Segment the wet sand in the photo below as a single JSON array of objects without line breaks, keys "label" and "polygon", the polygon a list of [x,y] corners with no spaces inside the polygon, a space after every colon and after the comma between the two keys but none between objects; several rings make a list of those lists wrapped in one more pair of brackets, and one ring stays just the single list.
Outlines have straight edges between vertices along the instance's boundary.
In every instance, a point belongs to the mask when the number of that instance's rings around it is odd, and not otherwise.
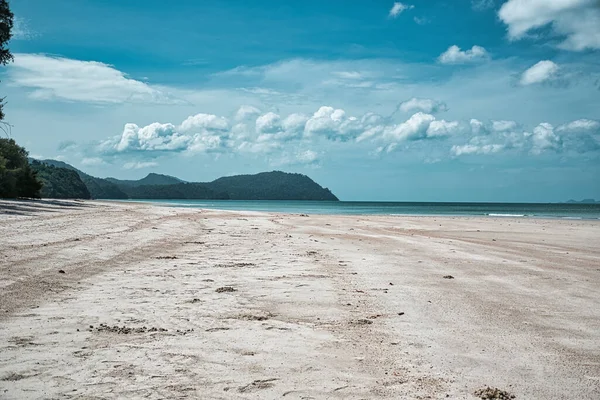
[{"label": "wet sand", "polygon": [[523,399],[600,399],[600,221],[457,217],[307,216],[156,207],[145,204],[88,202],[0,202],[0,399],[76,398],[95,399],[141,398],[356,399],[476,399],[475,391],[491,385]]}]

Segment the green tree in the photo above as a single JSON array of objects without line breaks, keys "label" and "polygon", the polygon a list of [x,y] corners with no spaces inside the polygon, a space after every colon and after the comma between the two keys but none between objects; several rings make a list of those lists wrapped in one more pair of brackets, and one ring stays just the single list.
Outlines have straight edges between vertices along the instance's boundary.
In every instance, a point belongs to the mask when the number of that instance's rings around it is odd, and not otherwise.
[{"label": "green tree", "polygon": [[[13,56],[7,46],[12,36],[13,20],[14,16],[9,7],[7,0],[0,0],[0,64],[6,65],[13,60]],[[0,99],[0,121],[4,120],[3,104],[4,98]]]},{"label": "green tree", "polygon": [[[0,138],[0,198],[35,197],[39,199],[40,195],[41,183],[37,180],[36,175],[29,164],[27,151],[16,143],[13,139]],[[9,7],[7,0],[0,0],[0,65],[6,65],[14,59],[7,45],[12,36],[13,20],[14,16]],[[3,97],[0,101],[0,123],[2,123],[4,118],[3,107]]]},{"label": "green tree", "polygon": [[29,164],[27,151],[16,143],[13,139],[0,138],[0,198],[16,198],[20,197],[35,198],[39,198],[42,185],[37,179],[36,174]]}]

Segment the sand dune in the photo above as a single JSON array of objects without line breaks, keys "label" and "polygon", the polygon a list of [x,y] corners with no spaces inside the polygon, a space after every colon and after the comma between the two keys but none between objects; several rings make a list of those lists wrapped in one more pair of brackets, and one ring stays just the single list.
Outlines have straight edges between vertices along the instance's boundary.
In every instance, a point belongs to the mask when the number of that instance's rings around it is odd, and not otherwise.
[{"label": "sand dune", "polygon": [[96,202],[0,202],[0,399],[76,398],[355,399],[389,398],[474,399],[476,390],[494,386],[521,399],[600,399],[600,222],[462,217],[304,216],[277,214],[211,211]]}]

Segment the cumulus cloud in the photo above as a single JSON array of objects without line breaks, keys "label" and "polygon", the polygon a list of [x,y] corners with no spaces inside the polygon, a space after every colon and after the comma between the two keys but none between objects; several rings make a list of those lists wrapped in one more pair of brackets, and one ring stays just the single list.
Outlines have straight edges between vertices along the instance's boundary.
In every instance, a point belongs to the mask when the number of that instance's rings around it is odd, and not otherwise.
[{"label": "cumulus cloud", "polygon": [[184,120],[180,126],[180,130],[185,132],[186,131],[208,130],[221,131],[227,131],[229,128],[229,124],[227,119],[223,117],[219,117],[212,114],[198,113],[198,114],[191,116]]},{"label": "cumulus cloud", "polygon": [[[553,152],[566,156],[600,150],[600,121],[588,119],[580,119],[556,126],[543,122],[529,130],[512,120],[448,120],[436,118],[432,113],[446,108],[444,104],[434,100],[414,98],[398,105],[405,111],[418,110],[403,122],[393,122],[391,117],[386,118],[374,113],[367,113],[361,116],[350,116],[345,110],[329,106],[320,106],[311,116],[302,113],[280,114],[270,111],[259,115],[252,109],[242,122],[235,122],[237,114],[231,119],[204,112],[192,115],[179,124],[154,122],[143,127],[133,123],[126,123],[121,134],[101,142],[98,148],[101,155],[113,157],[134,153],[138,161],[143,153],[153,159],[165,153],[184,153],[188,154],[209,153],[248,153],[265,155],[269,161],[284,164],[316,165],[320,163],[321,154],[314,150],[296,150],[328,141],[370,144],[379,148],[376,153],[391,152],[395,149],[417,148],[430,140],[436,152],[458,157],[473,155],[490,155],[506,152],[533,156]],[[131,164],[128,168],[143,168],[137,164]]]},{"label": "cumulus cloud", "polygon": [[546,150],[558,150],[561,146],[561,140],[559,136],[554,133],[554,128],[551,124],[547,123],[542,123],[535,127],[532,134],[525,134],[531,137],[532,145],[531,152],[534,154],[539,154]]},{"label": "cumulus cloud", "polygon": [[242,105],[238,110],[236,113],[235,118],[236,121],[242,121],[251,118],[255,117],[261,114],[261,111],[257,108],[252,106],[246,105]]},{"label": "cumulus cloud", "polygon": [[551,80],[556,79],[559,70],[559,66],[553,62],[548,60],[544,60],[537,63],[525,71],[523,73],[520,80],[520,85],[529,85],[541,83]]},{"label": "cumulus cloud", "polygon": [[591,151],[596,151],[600,150],[600,121],[585,119],[579,119],[560,126],[556,128],[556,133],[560,135],[563,142],[563,147],[568,151],[572,150],[578,153],[585,153]]},{"label": "cumulus cloud", "polygon": [[515,130],[518,126],[518,125],[515,121],[505,120],[492,120],[491,123],[491,130],[495,132],[503,132]]},{"label": "cumulus cloud", "polygon": [[399,110],[406,113],[412,113],[420,111],[431,114],[441,112],[449,110],[448,109],[445,103],[436,100],[430,99],[412,98],[403,102],[398,106]]},{"label": "cumulus cloud", "polygon": [[159,165],[157,162],[147,161],[149,162],[128,162],[123,165],[123,169],[142,169],[155,167]]},{"label": "cumulus cloud", "polygon": [[395,2],[389,12],[389,17],[391,18],[395,18],[401,14],[403,12],[410,9],[414,8],[414,6],[412,5],[407,5],[400,2]]},{"label": "cumulus cloud", "polygon": [[507,25],[509,39],[514,40],[522,39],[532,32],[542,27],[549,26],[555,36],[563,38],[558,46],[567,50],[580,51],[587,49],[600,49],[600,2],[596,0],[565,0],[555,1],[533,0],[510,0],[503,4],[498,13],[499,18]]},{"label": "cumulus cloud", "polygon": [[462,64],[480,62],[487,60],[490,58],[488,53],[486,49],[480,46],[475,45],[469,50],[462,51],[457,45],[452,45],[443,53],[438,57],[438,62],[445,64]]},{"label": "cumulus cloud", "polygon": [[93,61],[83,61],[40,54],[28,54],[16,53],[14,63],[9,66],[9,80],[12,85],[32,89],[30,97],[40,100],[63,100],[96,103],[155,103],[168,104],[179,103],[178,100],[143,82],[130,78],[124,73],[107,64]]},{"label": "cumulus cloud", "polygon": [[260,116],[256,120],[256,128],[257,132],[262,133],[273,133],[278,132],[282,130],[281,119],[279,115],[272,112],[269,112],[265,114]]}]

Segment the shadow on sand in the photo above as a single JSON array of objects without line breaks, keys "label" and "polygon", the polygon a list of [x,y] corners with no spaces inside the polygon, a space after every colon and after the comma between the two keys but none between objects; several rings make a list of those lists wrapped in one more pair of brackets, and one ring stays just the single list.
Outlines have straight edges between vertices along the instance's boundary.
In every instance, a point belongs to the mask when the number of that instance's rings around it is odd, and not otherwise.
[{"label": "shadow on sand", "polygon": [[49,213],[61,211],[61,209],[67,208],[74,209],[81,209],[93,206],[80,200],[39,199],[38,200],[28,199],[7,200],[0,199],[0,215],[9,215],[30,216],[37,215],[41,213]]}]

